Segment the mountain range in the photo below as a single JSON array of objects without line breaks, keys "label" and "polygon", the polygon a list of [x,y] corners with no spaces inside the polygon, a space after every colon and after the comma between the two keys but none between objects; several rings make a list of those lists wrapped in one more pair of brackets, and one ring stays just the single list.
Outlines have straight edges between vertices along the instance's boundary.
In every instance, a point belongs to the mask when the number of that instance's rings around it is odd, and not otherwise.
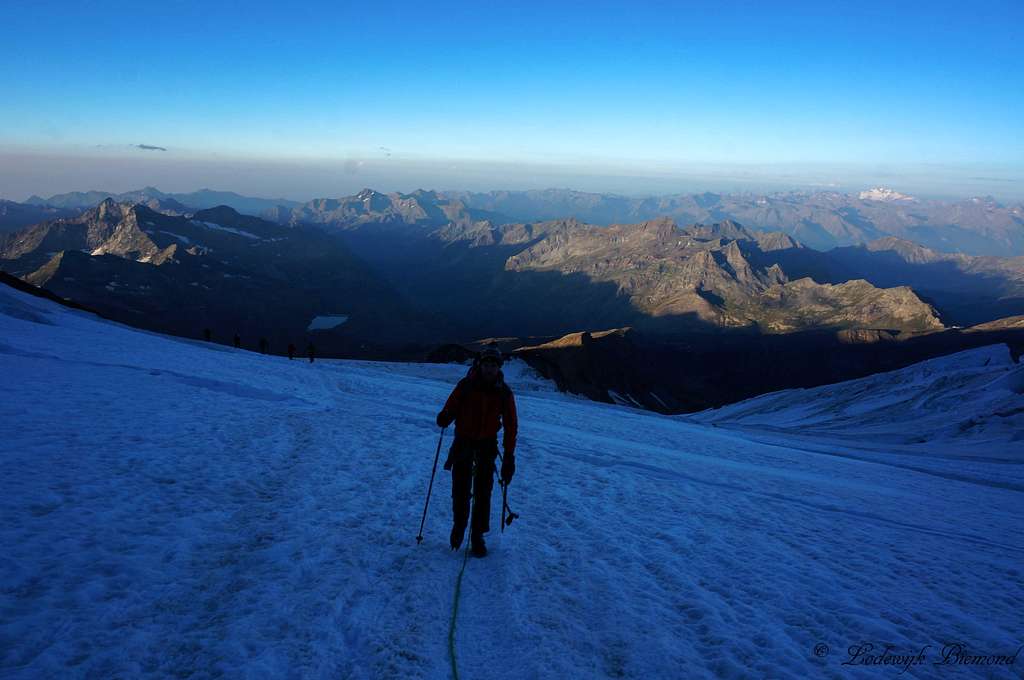
[{"label": "mountain range", "polygon": [[[546,221],[570,218],[600,226],[641,222],[668,216],[680,224],[735,221],[754,231],[780,231],[817,250],[867,243],[891,236],[914,242],[939,252],[1000,256],[1024,255],[1024,204],[1003,205],[989,197],[975,197],[958,201],[940,201],[915,197],[881,186],[854,195],[834,191],[724,194],[710,193],[632,197],[561,189],[480,192],[419,190],[408,194],[384,194],[366,189],[353,196],[317,199],[303,203],[285,199],[265,199],[206,189],[189,193],[167,193],[150,187],[118,194],[98,191],[64,193],[46,198],[31,196],[24,204],[72,210],[88,209],[109,196],[120,202],[143,203],[154,200],[172,200],[194,211],[224,205],[280,223],[334,224],[354,221],[361,214],[372,221],[386,213],[399,222],[440,225],[462,213],[497,224]],[[360,197],[376,196],[370,205]],[[6,229],[4,219],[0,211],[0,230]],[[455,213],[446,214],[444,206],[449,206]]]},{"label": "mountain range", "polygon": [[816,327],[878,327],[918,330],[942,328],[936,312],[905,287],[882,290],[864,280],[821,284],[806,276],[790,278],[779,264],[766,264],[768,253],[802,248],[798,242],[783,233],[752,232],[733,222],[680,227],[667,217],[631,225],[595,226],[572,219],[530,223],[503,224],[491,213],[470,208],[462,201],[431,192],[387,194],[366,190],[346,200],[312,202],[291,210],[288,225],[315,224],[338,235],[350,248],[415,304],[441,313],[464,335],[541,335],[630,325],[656,331],[739,329],[767,332],[783,332]]},{"label": "mountain range", "polygon": [[207,328],[219,342],[227,342],[238,332],[246,346],[255,347],[258,338],[266,338],[278,354],[291,342],[303,349],[313,334],[307,329],[317,316],[346,316],[344,332],[316,332],[315,343],[321,352],[371,356],[401,352],[401,346],[437,336],[429,321],[402,301],[399,295],[349,252],[339,240],[313,228],[285,228],[224,206],[184,216],[161,214],[141,204],[120,204],[109,198],[77,217],[52,220],[0,238],[1,267],[29,282],[87,306],[111,318],[138,326],[197,338]]},{"label": "mountain range", "polygon": [[294,207],[298,202],[282,199],[269,199],[243,196],[234,192],[205,189],[187,193],[165,193],[153,187],[146,187],[138,190],[116,193],[93,190],[84,192],[70,192],[45,198],[35,195],[29,197],[24,203],[46,207],[78,210],[91,208],[107,198],[112,198],[119,203],[139,203],[148,204],[153,201],[171,202],[171,206],[178,205],[184,210],[195,210],[212,208],[222,205],[227,205],[242,213],[256,215],[279,206]]},{"label": "mountain range", "polygon": [[[517,350],[565,387],[606,401],[621,393],[645,407],[674,412],[720,404],[761,391],[847,379],[975,344],[977,337],[946,329],[995,322],[997,326],[975,332],[1015,336],[1018,326],[998,326],[998,319],[1024,313],[1024,259],[947,253],[893,236],[819,252],[784,231],[755,230],[730,219],[682,224],[667,216],[625,224],[597,225],[573,218],[515,222],[495,208],[520,210],[533,194],[461,194],[426,191],[387,194],[367,189],[353,196],[271,207],[260,219],[224,206],[196,211],[175,196],[147,189],[127,203],[108,197],[92,208],[51,219],[0,237],[0,268],[125,323],[197,338],[206,327],[220,343],[240,332],[247,347],[266,337],[275,352],[313,338],[323,354],[395,359],[428,356],[437,346],[485,338],[508,338],[506,350]],[[598,360],[565,360],[586,339],[587,350],[615,346]],[[917,203],[916,199],[887,197],[878,190],[866,202]],[[540,192],[547,199],[594,196],[573,192]],[[325,316],[345,322],[325,330],[315,330]],[[690,197],[708,206],[719,205],[721,197]],[[651,356],[671,369],[649,371]],[[931,335],[945,340],[907,341]]]},{"label": "mountain range", "polygon": [[954,202],[915,199],[882,187],[856,196],[837,192],[791,192],[771,194],[684,194],[637,198],[563,190],[521,191],[498,191],[486,193],[456,192],[450,195],[463,201],[467,207],[505,214],[517,221],[536,221],[570,217],[598,225],[636,222],[669,216],[680,224],[736,221],[753,230],[782,231],[812,248],[823,250],[839,246],[862,244],[892,235],[945,252],[961,252],[978,255],[1024,255],[1024,204],[1005,206],[986,196]]},{"label": "mountain range", "polygon": [[[523,297],[508,292],[525,286],[529,278],[521,275],[512,286],[507,271],[550,278],[549,286],[591,291],[585,297],[600,297],[606,310],[622,305],[624,295],[631,301],[629,309],[664,318],[677,312],[721,326],[738,327],[764,322],[770,331],[821,325],[821,317],[771,319],[745,309],[735,293],[741,287],[744,297],[766,293],[769,283],[781,286],[755,306],[765,311],[777,305],[772,296],[792,297],[802,290],[826,297],[851,297],[871,291],[860,283],[837,291],[808,284],[790,285],[802,279],[837,286],[862,279],[876,288],[909,287],[933,308],[946,325],[971,325],[1024,312],[1024,257],[976,256],[938,251],[891,235],[822,252],[783,232],[767,232],[731,221],[675,227],[675,220],[660,218],[643,222],[645,228],[622,225],[607,228],[573,219],[512,223],[502,214],[470,206],[467,199],[434,192],[389,195],[365,189],[354,197],[310,202],[276,217],[285,225],[314,224],[337,234],[359,255],[410,295],[444,305],[444,291],[456,288],[466,295],[511,301],[503,313],[515,315]],[[627,313],[592,316],[595,307],[574,301],[550,315],[574,320],[575,330],[637,324]],[[518,200],[536,196],[566,196],[568,192],[520,192]],[[565,329],[518,328],[516,333],[560,332]],[[541,306],[555,303],[547,288],[539,294]],[[892,327],[910,328],[914,325],[898,320]],[[869,323],[865,316],[853,322]],[[507,334],[493,327],[494,335]],[[571,192],[571,196],[596,196]]]}]

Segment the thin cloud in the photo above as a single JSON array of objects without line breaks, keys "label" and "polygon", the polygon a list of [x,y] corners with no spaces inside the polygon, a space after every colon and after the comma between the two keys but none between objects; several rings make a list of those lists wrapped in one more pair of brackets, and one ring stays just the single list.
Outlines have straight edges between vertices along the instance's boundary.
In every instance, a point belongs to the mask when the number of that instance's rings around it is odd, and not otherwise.
[{"label": "thin cloud", "polygon": [[163,147],[145,144],[136,144],[135,147],[142,150],[155,151],[167,151],[167,149]]}]

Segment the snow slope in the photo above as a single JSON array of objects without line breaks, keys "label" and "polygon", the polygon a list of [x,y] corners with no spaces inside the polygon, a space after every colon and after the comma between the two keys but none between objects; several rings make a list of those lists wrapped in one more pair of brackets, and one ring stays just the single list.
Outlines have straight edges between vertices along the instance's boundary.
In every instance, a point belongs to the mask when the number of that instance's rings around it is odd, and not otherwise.
[{"label": "snow slope", "polygon": [[910,466],[920,471],[1024,490],[1019,474],[1011,472],[1024,461],[1024,365],[1014,363],[1006,345],[991,345],[925,361],[899,370],[817,388],[784,390],[686,417],[687,421],[705,423],[743,432],[746,438],[837,455],[855,456],[890,465]]},{"label": "snow slope", "polygon": [[[465,367],[344,361],[294,361],[128,329],[0,287],[0,428],[0,539],[0,677],[184,677],[450,678],[447,632],[462,555],[447,550],[449,477],[439,469],[422,546],[414,542],[438,436],[433,417]],[[455,640],[461,678],[874,677],[899,670],[842,666],[849,645],[866,641],[908,652],[958,639],[979,652],[1012,653],[1023,641],[1024,481],[1018,440],[999,455],[954,461],[947,440],[932,455],[919,443],[914,467],[887,453],[883,436],[864,455],[832,455],[829,437],[789,443],[784,432],[749,432],[563,396],[515,362],[506,367],[520,410],[519,472],[508,500],[522,518],[503,534],[491,532],[491,556],[465,566]],[[1020,677],[1024,653],[1013,668],[942,668],[962,677]],[[902,677],[935,677],[936,668],[912,665]],[[822,642],[832,650],[821,658],[813,650]]]}]

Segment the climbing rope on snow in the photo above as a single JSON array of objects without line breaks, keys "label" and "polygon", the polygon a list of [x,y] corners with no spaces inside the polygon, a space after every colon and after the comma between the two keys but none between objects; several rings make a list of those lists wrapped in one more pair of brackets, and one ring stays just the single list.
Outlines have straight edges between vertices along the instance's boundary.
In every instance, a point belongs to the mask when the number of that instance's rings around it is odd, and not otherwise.
[{"label": "climbing rope on snow", "polygon": [[455,643],[454,639],[456,627],[456,620],[458,611],[462,580],[468,560],[469,550],[468,542],[464,552],[464,557],[462,567],[457,578],[454,594],[452,612],[450,620],[448,638],[448,643],[450,662],[452,670],[453,679],[458,680],[459,676],[457,666],[455,651]]},{"label": "climbing rope on snow", "polygon": [[[455,649],[455,639],[456,623],[461,591],[461,585],[469,554],[471,541],[466,543],[462,565],[456,583],[453,599],[453,605],[449,625],[448,641],[449,657],[452,672],[453,680],[458,680],[459,677]],[[470,479],[472,484],[475,488],[476,472],[476,461],[474,456]],[[476,496],[473,488],[471,492],[472,504],[470,514],[470,520],[474,515]]]}]

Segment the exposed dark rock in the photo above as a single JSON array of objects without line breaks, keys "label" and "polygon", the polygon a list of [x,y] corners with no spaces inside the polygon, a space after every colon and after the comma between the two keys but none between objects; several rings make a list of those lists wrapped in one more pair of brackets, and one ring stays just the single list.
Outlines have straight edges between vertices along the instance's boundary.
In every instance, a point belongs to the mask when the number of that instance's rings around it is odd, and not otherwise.
[{"label": "exposed dark rock", "polygon": [[430,351],[426,356],[425,360],[430,363],[463,363],[473,358],[477,354],[461,345],[449,343],[438,347]]},{"label": "exposed dark rock", "polygon": [[928,358],[995,343],[1007,343],[1016,362],[1024,350],[1024,320],[1017,319],[977,328],[913,334],[879,330],[842,331],[831,333],[818,331],[780,335],[693,334],[675,339],[646,335],[626,329],[589,333],[574,333],[542,345],[522,347],[514,353],[557,384],[560,389],[600,401],[632,405],[665,413],[680,413],[712,408],[776,390],[828,384],[903,367]]}]

